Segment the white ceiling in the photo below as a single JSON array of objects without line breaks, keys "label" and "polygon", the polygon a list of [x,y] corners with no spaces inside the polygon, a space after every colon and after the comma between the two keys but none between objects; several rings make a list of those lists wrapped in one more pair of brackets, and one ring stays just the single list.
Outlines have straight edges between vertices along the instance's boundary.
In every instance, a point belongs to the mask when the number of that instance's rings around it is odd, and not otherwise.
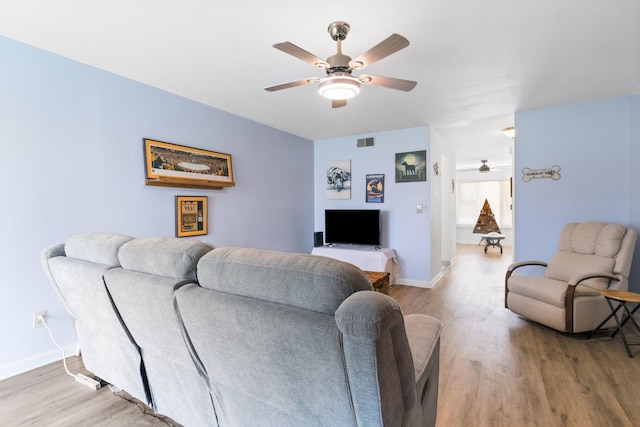
[{"label": "white ceiling", "polygon": [[[247,0],[220,1],[212,0],[0,0],[0,34],[8,37],[312,140],[430,125],[458,147],[458,168],[478,164],[481,157],[499,163],[510,160],[491,156],[505,156],[504,141],[498,130],[513,124],[513,112],[615,96],[640,93],[640,0],[395,0],[341,1]],[[395,32],[409,38],[410,46],[366,69],[366,73],[418,81],[417,88],[407,93],[368,85],[346,108],[332,109],[311,84],[269,94],[263,87],[314,76],[322,77],[322,71],[271,47],[274,43],[289,41],[323,59],[335,53],[335,44],[326,30],[329,23],[339,20],[347,21],[352,29],[343,45],[343,52],[354,58]]]}]

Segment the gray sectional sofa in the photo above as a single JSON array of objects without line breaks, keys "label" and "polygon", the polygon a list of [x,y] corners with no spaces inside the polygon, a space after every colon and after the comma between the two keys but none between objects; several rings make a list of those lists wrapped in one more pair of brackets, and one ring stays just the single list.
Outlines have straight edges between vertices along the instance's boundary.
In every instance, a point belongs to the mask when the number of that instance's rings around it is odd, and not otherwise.
[{"label": "gray sectional sofa", "polygon": [[84,233],[42,251],[42,262],[46,273],[75,321],[84,365],[97,376],[150,405],[157,412],[187,426],[435,426],[437,404],[440,322],[428,315],[403,315],[395,299],[374,291],[364,272],[350,264],[325,257],[236,248],[213,248],[195,239],[157,238],[140,239],[111,233]]}]

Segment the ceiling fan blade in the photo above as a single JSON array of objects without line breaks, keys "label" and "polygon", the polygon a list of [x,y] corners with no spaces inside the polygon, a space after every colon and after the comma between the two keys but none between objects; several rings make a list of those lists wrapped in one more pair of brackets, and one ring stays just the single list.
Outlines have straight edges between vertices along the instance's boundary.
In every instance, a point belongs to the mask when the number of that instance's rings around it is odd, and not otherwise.
[{"label": "ceiling fan blade", "polygon": [[332,100],[332,108],[338,108],[343,107],[347,105],[347,100]]},{"label": "ceiling fan blade", "polygon": [[417,85],[417,82],[413,81],[394,78],[378,76],[370,75],[365,75],[358,77],[359,81],[365,84],[369,84],[378,86],[382,86],[387,88],[409,92]]},{"label": "ceiling fan blade", "polygon": [[409,42],[405,37],[394,33],[386,39],[366,52],[354,59],[350,61],[350,64],[353,69],[361,69],[371,65],[376,62],[410,45]]},{"label": "ceiling fan blade", "polygon": [[282,43],[278,43],[273,45],[273,47],[284,52],[304,61],[313,66],[321,69],[325,69],[330,66],[323,60],[303,49],[289,42],[284,42]]},{"label": "ceiling fan blade", "polygon": [[310,77],[312,78],[303,79],[286,83],[281,84],[265,88],[266,91],[272,92],[281,90],[298,86],[314,83],[319,81],[320,79],[316,77]]}]

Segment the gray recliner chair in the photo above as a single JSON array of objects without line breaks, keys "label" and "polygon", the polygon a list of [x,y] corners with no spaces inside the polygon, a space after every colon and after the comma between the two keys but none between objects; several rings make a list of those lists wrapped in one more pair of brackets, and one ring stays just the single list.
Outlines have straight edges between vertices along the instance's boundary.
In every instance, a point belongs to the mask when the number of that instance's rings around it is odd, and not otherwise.
[{"label": "gray recliner chair", "polygon": [[[524,317],[562,332],[576,333],[594,330],[610,313],[610,309],[600,291],[604,289],[628,290],[628,278],[631,266],[637,234],[635,230],[621,225],[599,222],[567,223],[561,231],[557,252],[549,262],[535,261],[523,261],[514,263],[508,267],[505,279],[505,307]],[[516,274],[517,270],[526,266],[544,267],[543,275],[535,275]],[[615,327],[613,318],[605,327]]]},{"label": "gray recliner chair", "polygon": [[299,254],[288,254],[250,249],[221,248],[202,256],[198,265],[198,284],[188,284],[177,289],[174,295],[174,306],[194,362],[209,388],[220,426],[431,426],[435,426],[438,386],[440,321],[425,315],[403,315],[397,302],[388,296],[372,291],[372,286],[363,272],[353,265],[325,257]]},{"label": "gray recliner chair", "polygon": [[103,275],[111,269],[119,267],[118,252],[123,245],[135,238],[117,233],[84,233],[72,236],[63,244],[58,244],[47,247],[41,253],[41,262],[46,275],[64,303],[65,307],[74,320],[80,350],[85,367],[101,379],[123,390],[143,402],[150,404],[150,397],[146,384],[146,376],[137,346],[121,323],[113,308],[103,281]]}]

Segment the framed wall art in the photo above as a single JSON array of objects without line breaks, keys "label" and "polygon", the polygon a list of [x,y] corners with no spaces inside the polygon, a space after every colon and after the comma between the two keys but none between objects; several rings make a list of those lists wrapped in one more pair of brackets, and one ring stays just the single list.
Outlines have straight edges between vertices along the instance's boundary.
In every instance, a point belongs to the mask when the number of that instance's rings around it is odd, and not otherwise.
[{"label": "framed wall art", "polygon": [[409,182],[426,181],[426,161],[427,159],[426,150],[416,151],[400,153],[395,153],[395,161],[396,183]]},{"label": "framed wall art", "polygon": [[384,174],[366,174],[366,203],[384,203]]},{"label": "framed wall art", "polygon": [[149,139],[143,139],[144,147],[146,179],[145,184],[150,185],[195,188],[218,189],[234,185],[231,155],[217,152]]},{"label": "framed wall art", "polygon": [[176,237],[183,237],[208,234],[207,219],[207,196],[176,196]]},{"label": "framed wall art", "polygon": [[327,184],[326,195],[327,199],[338,199],[347,200],[351,198],[351,161],[348,159],[327,162],[326,176]]}]

